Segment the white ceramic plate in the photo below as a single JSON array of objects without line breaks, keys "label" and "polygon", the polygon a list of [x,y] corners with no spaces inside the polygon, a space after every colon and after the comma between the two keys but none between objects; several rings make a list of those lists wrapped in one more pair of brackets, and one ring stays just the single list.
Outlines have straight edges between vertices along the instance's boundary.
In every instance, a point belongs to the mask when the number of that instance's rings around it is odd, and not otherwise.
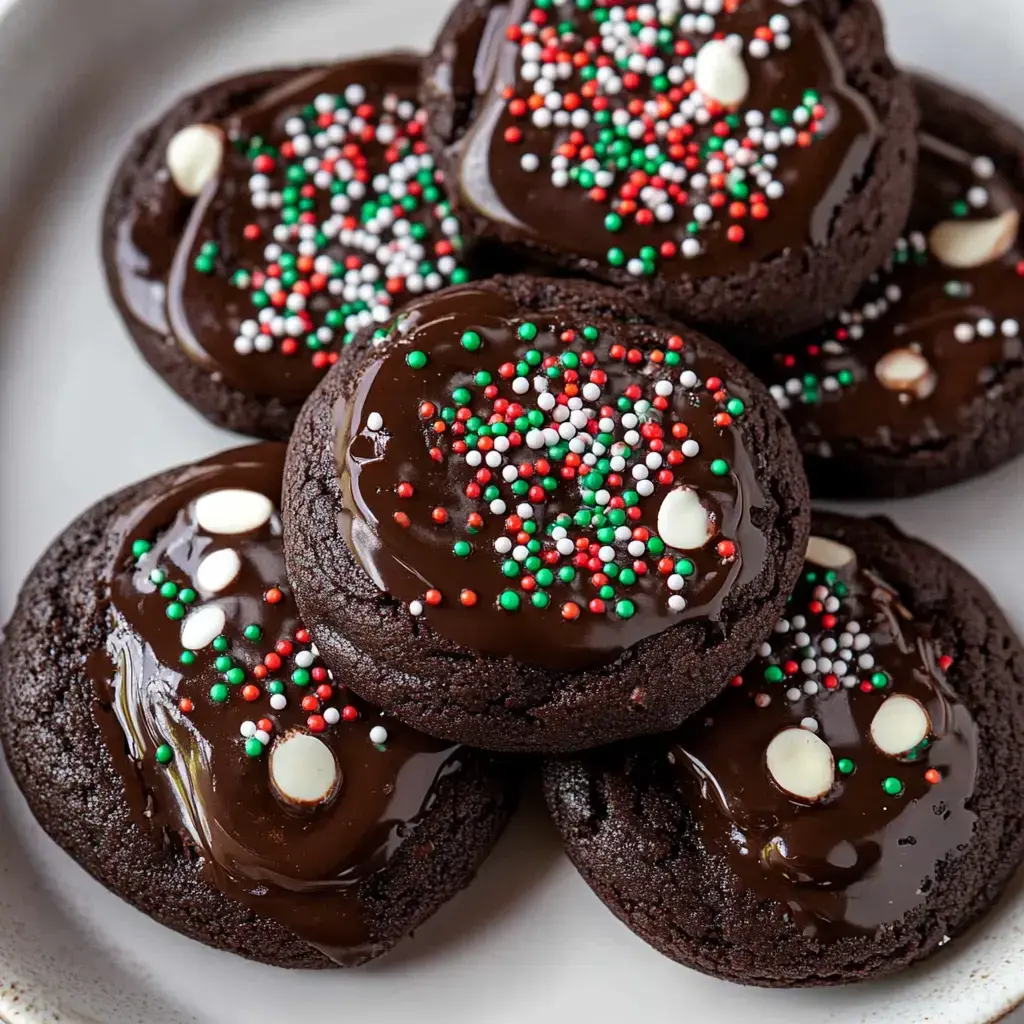
[{"label": "white ceramic plate", "polygon": [[[999,911],[967,938],[929,964],[887,982],[829,992],[763,992],[712,981],[658,956],[607,913],[565,861],[539,806],[527,807],[473,885],[392,956],[360,972],[290,973],[250,964],[191,942],[163,929],[103,890],[42,835],[3,770],[0,788],[0,1013],[12,1024],[144,1024],[375,1021],[464,1019],[491,1023],[629,1020],[830,1024],[863,1020],[891,1024],[989,1024],[1024,999],[1024,884],[1018,883]],[[25,0],[0,2],[0,147],[0,622],[10,615],[18,585],[39,553],[75,514],[110,490],[165,467],[205,455],[233,443],[180,403],[144,366],[107,302],[98,255],[98,224],[107,181],[133,130],[184,90],[231,71],[399,45],[428,46],[446,0]],[[1024,86],[1024,6],[1017,0],[891,0],[887,6],[896,53],[1010,105]],[[1023,460],[977,483],[887,509],[898,521],[953,553],[987,582],[1019,627],[1024,627],[1020,510],[1024,494]]]}]

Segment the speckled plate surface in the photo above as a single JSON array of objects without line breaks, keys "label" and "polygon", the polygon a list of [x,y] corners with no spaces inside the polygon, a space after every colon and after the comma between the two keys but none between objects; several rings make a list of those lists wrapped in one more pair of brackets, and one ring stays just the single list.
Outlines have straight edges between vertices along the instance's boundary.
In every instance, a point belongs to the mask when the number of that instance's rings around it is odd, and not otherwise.
[{"label": "speckled plate surface", "polygon": [[[452,1016],[494,1024],[578,1020],[714,1021],[807,1024],[866,1021],[890,1024],[989,1024],[1024,999],[1024,879],[982,927],[927,965],[887,982],[829,992],[762,992],[715,982],[662,959],[611,917],[569,867],[539,807],[527,807],[474,884],[391,957],[362,971],[308,976],[248,964],[174,935],[109,895],[46,839],[0,767],[0,1018],[12,1024],[250,1024],[254,1021],[448,1021]],[[235,70],[398,45],[428,45],[446,0],[10,0],[0,1],[0,405],[0,621],[9,616],[20,581],[49,540],[80,510],[105,493],[156,470],[213,452],[232,443],[174,398],[145,368],[107,302],[97,253],[99,217],[107,182],[132,130],[185,89]],[[1010,109],[1024,90],[1024,6],[1016,0],[890,0],[886,4],[897,54],[988,96]],[[887,509],[900,523],[953,553],[987,582],[1019,628],[1024,629],[1020,510],[1024,495],[1024,459],[977,483]]]}]

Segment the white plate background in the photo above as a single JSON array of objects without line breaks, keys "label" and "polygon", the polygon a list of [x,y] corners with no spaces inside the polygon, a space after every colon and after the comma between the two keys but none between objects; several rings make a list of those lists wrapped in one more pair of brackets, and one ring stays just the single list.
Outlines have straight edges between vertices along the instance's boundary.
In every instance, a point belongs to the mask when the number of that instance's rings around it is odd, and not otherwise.
[{"label": "white plate background", "polygon": [[[611,917],[562,858],[552,829],[533,799],[472,886],[386,960],[358,972],[291,973],[250,964],[179,937],[118,901],[85,875],[35,825],[4,770],[0,779],[0,1015],[24,1024],[185,1024],[441,1021],[508,1022],[696,1021],[802,1024],[867,1021],[889,1024],[979,1024],[996,1019],[1024,996],[1024,884],[969,939],[925,966],[888,982],[827,992],[763,992],[712,981],[661,958]],[[143,364],[107,301],[98,254],[99,217],[109,177],[132,132],[187,88],[236,70],[404,45],[427,47],[446,0],[19,0],[0,0],[0,622],[9,617],[20,582],[42,550],[73,516],[107,492],[166,467],[206,455],[234,443],[177,400]],[[887,0],[895,53],[1012,107],[1024,84],[1024,5],[1016,0]],[[903,526],[942,546],[984,579],[1022,631],[1024,459],[981,481],[887,509]]]}]

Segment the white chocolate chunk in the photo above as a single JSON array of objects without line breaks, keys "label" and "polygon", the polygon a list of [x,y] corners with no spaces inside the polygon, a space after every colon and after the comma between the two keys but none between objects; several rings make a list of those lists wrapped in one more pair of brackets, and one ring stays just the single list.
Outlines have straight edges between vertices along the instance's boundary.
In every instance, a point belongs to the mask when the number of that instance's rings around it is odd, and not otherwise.
[{"label": "white chocolate chunk", "polygon": [[274,511],[274,504],[264,495],[254,491],[238,489],[226,489],[206,493],[195,502],[195,515],[199,526],[209,533],[230,535],[246,533],[258,529],[269,521]]},{"label": "white chocolate chunk", "polygon": [[186,618],[181,627],[180,639],[183,649],[194,651],[204,649],[219,635],[223,632],[226,621],[225,611],[216,605],[205,605],[195,610]]},{"label": "white chocolate chunk", "polygon": [[172,180],[181,193],[195,198],[219,172],[222,164],[225,143],[223,132],[217,127],[206,124],[194,124],[179,130],[168,143],[165,156],[166,164]]},{"label": "white chocolate chunk", "polygon": [[1000,258],[1008,252],[1016,240],[1019,229],[1020,216],[1016,210],[1008,210],[996,217],[985,220],[950,220],[941,222],[933,228],[929,236],[929,246],[934,255],[947,267],[965,269],[981,266]]},{"label": "white chocolate chunk", "polygon": [[802,728],[790,728],[778,733],[769,744],[766,750],[766,764],[773,781],[784,792],[803,801],[814,802],[826,796],[833,784],[835,771],[833,754],[827,744],[814,733]]},{"label": "white chocolate chunk", "polygon": [[938,379],[937,374],[926,358],[918,352],[909,348],[898,348],[890,351],[881,357],[875,365],[875,374],[882,386],[891,391],[909,394],[918,399],[925,399],[934,392]]},{"label": "white chocolate chunk", "polygon": [[826,538],[812,536],[809,540],[806,555],[806,560],[824,568],[833,569],[840,569],[853,562],[855,558],[855,552],[847,546]]},{"label": "white chocolate chunk", "polygon": [[196,582],[201,590],[210,594],[216,594],[226,589],[234,581],[241,569],[241,559],[235,550],[228,548],[213,552],[201,561],[196,571]]},{"label": "white chocolate chunk", "polygon": [[657,533],[667,546],[683,550],[693,550],[702,547],[715,532],[715,528],[702,504],[696,491],[689,487],[678,487],[667,494],[658,512]]},{"label": "white chocolate chunk", "polygon": [[319,739],[307,733],[292,731],[276,742],[269,755],[269,770],[271,783],[282,799],[294,804],[309,806],[325,802],[335,793],[341,781],[339,768],[333,753],[329,747]]},{"label": "white chocolate chunk", "polygon": [[871,723],[870,734],[873,743],[882,753],[895,757],[903,756],[921,743],[930,733],[931,727],[928,715],[923,706],[916,699],[897,694],[890,697],[880,706]]},{"label": "white chocolate chunk", "polygon": [[742,57],[729,42],[713,39],[704,44],[696,56],[694,74],[694,80],[698,89],[706,98],[717,102],[726,107],[735,107],[745,99],[749,91],[750,79]]}]

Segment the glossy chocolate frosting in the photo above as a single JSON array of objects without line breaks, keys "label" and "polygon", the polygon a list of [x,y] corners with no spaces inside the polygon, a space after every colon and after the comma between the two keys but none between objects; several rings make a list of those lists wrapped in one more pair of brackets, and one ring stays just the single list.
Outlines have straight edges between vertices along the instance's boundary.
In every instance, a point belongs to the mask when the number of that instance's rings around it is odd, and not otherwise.
[{"label": "glossy chocolate frosting", "polygon": [[[694,717],[675,737],[669,755],[683,793],[690,802],[700,842],[709,853],[726,861],[744,887],[778,906],[804,935],[827,941],[877,931],[924,902],[938,865],[965,847],[974,832],[975,816],[968,808],[975,786],[978,741],[976,723],[943,677],[952,659],[940,652],[927,623],[915,620],[896,591],[844,546],[812,539],[807,564],[787,614],[753,663],[704,712]],[[770,742],[788,730],[811,731],[816,751],[779,768],[767,755]],[[804,788],[825,757],[832,759],[832,782],[817,800]],[[879,731],[879,709],[893,700],[889,731]],[[771,766],[803,795],[783,788]]]},{"label": "glossy chocolate frosting", "polygon": [[[1018,189],[998,172],[988,155],[967,153],[932,135],[922,135],[916,194],[908,228],[888,263],[866,284],[854,308],[845,311],[823,329],[790,343],[763,369],[774,396],[787,413],[804,452],[823,458],[841,457],[847,449],[867,447],[907,450],[942,445],[967,428],[976,403],[997,399],[1006,373],[1024,366],[1019,317],[1024,305],[1024,276],[1017,221],[1024,202]],[[969,266],[960,266],[969,256],[970,232],[951,244],[949,225],[974,226],[972,231],[993,234]]]},{"label": "glossy chocolate frosting", "polygon": [[467,18],[452,46],[451,82],[434,82],[434,88],[478,97],[471,124],[458,143],[460,201],[499,224],[503,236],[559,253],[571,253],[643,278],[656,274],[718,276],[741,272],[786,250],[827,242],[834,213],[866,171],[880,129],[870,103],[847,84],[841,61],[817,13],[809,7],[769,0],[684,5],[678,0],[628,6],[607,0],[562,7],[526,0],[481,5],[476,20]]},{"label": "glossy chocolate frosting", "polygon": [[195,199],[184,195],[167,171],[160,202],[132,205],[118,229],[117,266],[123,296],[132,313],[150,328],[173,339],[191,359],[242,392],[292,401],[304,400],[356,331],[384,319],[408,297],[466,279],[458,261],[461,245],[457,220],[451,215],[441,178],[422,138],[424,118],[416,103],[420,59],[409,54],[372,58],[296,74],[213,128],[226,140],[220,171]]},{"label": "glossy chocolate frosting", "polygon": [[755,519],[764,503],[739,423],[748,398],[730,377],[731,359],[700,353],[683,337],[658,328],[601,320],[583,322],[558,309],[526,316],[506,294],[468,286],[417,302],[380,333],[359,377],[335,408],[342,528],[351,551],[376,585],[441,635],[467,650],[555,670],[572,671],[613,661],[630,647],[685,620],[716,622],[730,590],[758,576],[767,546]]},{"label": "glossy chocolate frosting", "polygon": [[[125,785],[133,816],[159,841],[178,845],[200,857],[203,873],[214,886],[256,913],[274,919],[339,963],[361,960],[374,951],[374,938],[361,903],[373,879],[403,843],[415,842],[417,821],[428,811],[440,780],[460,769],[460,749],[408,729],[360,700],[326,670],[297,616],[285,575],[278,511],[285,446],[266,444],[232,451],[180,471],[172,483],[148,495],[113,524],[123,543],[104,586],[110,593],[109,643],[88,662],[98,696],[97,717]],[[297,738],[301,753],[290,773],[279,753]],[[238,520],[238,509],[256,506],[255,518]]]}]

